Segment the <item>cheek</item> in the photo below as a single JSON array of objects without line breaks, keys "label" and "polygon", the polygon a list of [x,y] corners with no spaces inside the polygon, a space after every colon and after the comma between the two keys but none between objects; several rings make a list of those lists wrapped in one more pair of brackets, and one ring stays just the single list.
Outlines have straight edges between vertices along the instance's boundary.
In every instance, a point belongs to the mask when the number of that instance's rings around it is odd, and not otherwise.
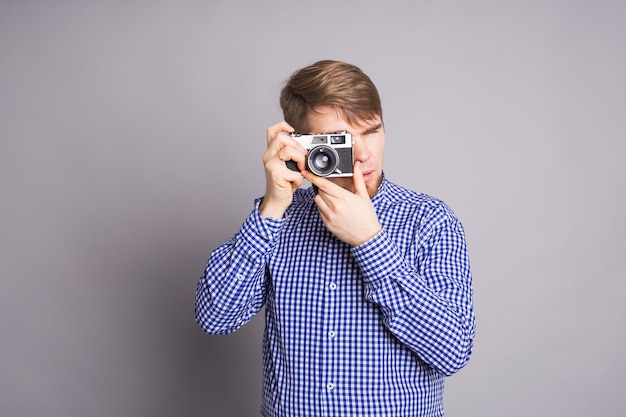
[{"label": "cheek", "polygon": [[373,154],[379,162],[382,162],[384,155],[384,143],[380,144],[381,143],[377,143],[373,148],[371,148]]},{"label": "cheek", "polygon": [[379,137],[373,138],[373,139],[369,144],[369,149],[371,153],[375,155],[378,159],[382,160],[382,159],[384,152],[385,144],[385,140],[384,135],[383,137]]}]

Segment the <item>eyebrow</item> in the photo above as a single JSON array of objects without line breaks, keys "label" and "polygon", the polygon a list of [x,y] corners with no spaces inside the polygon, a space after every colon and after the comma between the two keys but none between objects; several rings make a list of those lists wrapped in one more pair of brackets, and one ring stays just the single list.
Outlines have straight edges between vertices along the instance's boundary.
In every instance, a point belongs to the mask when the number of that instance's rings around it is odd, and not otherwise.
[{"label": "eyebrow", "polygon": [[361,134],[364,135],[376,132],[377,131],[382,127],[382,123],[378,123],[374,125],[369,127],[362,132]]}]

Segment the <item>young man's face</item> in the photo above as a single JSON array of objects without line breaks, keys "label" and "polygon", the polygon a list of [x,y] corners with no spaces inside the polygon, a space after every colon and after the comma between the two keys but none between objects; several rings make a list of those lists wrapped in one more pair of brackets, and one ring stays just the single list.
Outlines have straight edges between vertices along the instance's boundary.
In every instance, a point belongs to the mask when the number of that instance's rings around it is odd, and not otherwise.
[{"label": "young man's face", "polygon": [[[354,160],[361,162],[361,169],[368,193],[371,198],[375,195],[382,181],[382,169],[385,141],[385,135],[381,118],[377,116],[374,120],[363,121],[355,125],[349,123],[335,107],[329,106],[315,108],[315,112],[310,112],[308,119],[311,133],[331,133],[345,131],[351,133],[354,142],[353,149]],[[334,177],[329,180],[354,193],[353,179],[349,177]]]}]

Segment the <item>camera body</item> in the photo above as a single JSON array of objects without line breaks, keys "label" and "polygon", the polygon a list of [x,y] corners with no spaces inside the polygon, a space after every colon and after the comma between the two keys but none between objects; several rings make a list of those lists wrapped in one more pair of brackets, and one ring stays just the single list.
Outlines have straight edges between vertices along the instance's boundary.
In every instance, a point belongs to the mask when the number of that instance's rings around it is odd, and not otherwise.
[{"label": "camera body", "polygon": [[[345,131],[328,134],[310,134],[290,133],[290,136],[300,142],[308,152],[305,163],[306,169],[316,175],[324,177],[351,177],[353,174],[353,142],[351,134]],[[294,171],[299,171],[297,164],[293,161],[287,161],[287,166]]]}]

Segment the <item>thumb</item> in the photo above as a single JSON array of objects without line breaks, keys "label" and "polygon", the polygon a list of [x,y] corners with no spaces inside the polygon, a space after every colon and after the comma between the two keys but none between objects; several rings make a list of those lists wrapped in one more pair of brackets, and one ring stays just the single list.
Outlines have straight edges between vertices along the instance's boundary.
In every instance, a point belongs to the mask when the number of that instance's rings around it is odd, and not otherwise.
[{"label": "thumb", "polygon": [[356,194],[362,197],[369,197],[369,196],[363,177],[360,164],[360,161],[356,161],[354,166],[353,179],[353,183],[355,194]]}]

